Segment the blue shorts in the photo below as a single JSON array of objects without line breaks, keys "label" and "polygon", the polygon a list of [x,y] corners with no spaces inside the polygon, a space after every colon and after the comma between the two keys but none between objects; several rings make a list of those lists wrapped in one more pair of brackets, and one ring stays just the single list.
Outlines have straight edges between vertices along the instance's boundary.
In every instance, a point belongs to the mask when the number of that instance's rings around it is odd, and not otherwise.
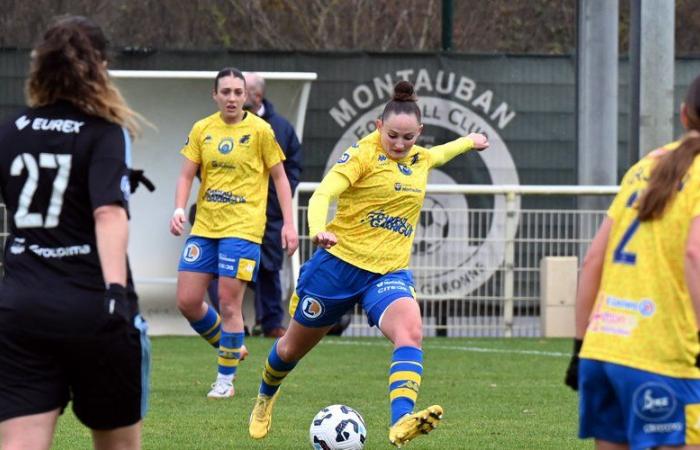
[{"label": "blue shorts", "polygon": [[367,315],[369,326],[379,325],[383,313],[391,303],[401,298],[410,298],[415,302],[415,293],[412,273],[406,269],[383,275],[367,271],[345,262],[320,248],[301,268],[296,290],[291,303],[296,306],[293,313],[294,320],[307,327],[322,327],[335,324],[346,312],[359,302]]},{"label": "blue shorts", "polygon": [[632,450],[661,446],[700,445],[700,379],[689,379],[669,377],[616,364],[581,358],[579,368],[579,437],[584,438],[590,437],[615,443],[628,443]]},{"label": "blue shorts", "polygon": [[237,278],[243,281],[256,281],[260,258],[260,245],[243,239],[235,238],[224,238],[218,239],[190,236],[187,240],[178,265],[178,271],[210,273],[216,275]]}]

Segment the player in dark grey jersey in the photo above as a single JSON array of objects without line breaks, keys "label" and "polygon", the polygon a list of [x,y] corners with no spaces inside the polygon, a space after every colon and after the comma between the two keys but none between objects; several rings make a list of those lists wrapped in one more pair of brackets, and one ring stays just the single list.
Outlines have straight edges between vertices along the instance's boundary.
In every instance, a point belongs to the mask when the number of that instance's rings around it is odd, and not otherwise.
[{"label": "player in dark grey jersey", "polygon": [[4,276],[0,285],[0,440],[4,448],[49,449],[58,417],[71,399],[75,415],[92,431],[95,448],[140,448],[141,421],[145,412],[148,387],[149,347],[145,321],[140,317],[127,259],[129,178],[131,136],[137,133],[139,116],[129,108],[111,82],[106,69],[106,40],[100,28],[86,18],[71,16],[54,20],[33,52],[27,90],[29,108],[0,125],[0,193],[6,205],[9,229],[4,255]]}]

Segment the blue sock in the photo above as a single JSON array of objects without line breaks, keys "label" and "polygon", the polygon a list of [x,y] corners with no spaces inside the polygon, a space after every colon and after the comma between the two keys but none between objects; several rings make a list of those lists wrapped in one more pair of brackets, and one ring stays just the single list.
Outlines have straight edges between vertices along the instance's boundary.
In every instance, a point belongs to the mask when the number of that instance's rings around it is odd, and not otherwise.
[{"label": "blue sock", "polygon": [[270,396],[274,395],[278,390],[283,380],[287,375],[296,365],[297,361],[289,363],[282,360],[277,353],[277,341],[275,341],[268,356],[262,375],[261,386],[260,384],[259,393]]},{"label": "blue sock", "polygon": [[423,351],[419,348],[406,346],[395,349],[392,356],[392,362],[389,373],[389,393],[391,405],[391,421],[392,425],[398,421],[403,415],[412,412],[417,398],[420,386],[423,369]]},{"label": "blue sock", "polygon": [[218,355],[218,373],[231,378],[235,375],[240,358],[242,345],[244,340],[244,332],[227,332],[222,329]]},{"label": "blue sock", "polygon": [[208,309],[203,318],[195,322],[190,322],[191,327],[201,336],[215,348],[219,348],[219,342],[221,335],[221,318],[214,308],[210,305],[208,305]]}]

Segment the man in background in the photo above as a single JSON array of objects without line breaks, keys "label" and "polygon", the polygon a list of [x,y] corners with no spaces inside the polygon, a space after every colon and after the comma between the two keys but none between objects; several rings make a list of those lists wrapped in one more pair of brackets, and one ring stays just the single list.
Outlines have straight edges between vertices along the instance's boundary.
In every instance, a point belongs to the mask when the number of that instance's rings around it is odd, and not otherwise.
[{"label": "man in background", "polygon": [[[265,337],[280,337],[286,332],[282,324],[284,314],[282,300],[280,272],[283,262],[283,252],[280,233],[283,223],[282,214],[278,204],[276,192],[273,184],[269,184],[267,207],[267,221],[261,249],[261,257],[258,277],[255,287],[256,326],[254,332],[259,329]],[[265,81],[260,75],[250,72],[245,74],[247,94],[246,109],[267,121],[273,129],[276,138],[285,155],[284,167],[293,195],[298,184],[301,172],[301,151],[300,144],[293,126],[283,117],[275,112],[273,105],[265,97]]]}]

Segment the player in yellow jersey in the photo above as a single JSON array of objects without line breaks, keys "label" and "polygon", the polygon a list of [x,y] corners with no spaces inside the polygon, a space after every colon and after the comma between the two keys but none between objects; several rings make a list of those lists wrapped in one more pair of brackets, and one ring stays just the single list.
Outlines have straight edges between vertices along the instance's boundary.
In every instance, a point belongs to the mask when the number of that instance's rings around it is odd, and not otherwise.
[{"label": "player in yellow jersey", "polygon": [[[311,240],[321,248],[302,267],[290,308],[293,318],[285,335],[273,345],[265,365],[258,397],[250,419],[249,435],[257,439],[265,437],[270,429],[272,410],[281,382],[303,356],[315,346],[346,311],[360,302],[371,326],[377,326],[395,346],[389,375],[389,394],[391,406],[391,423],[389,438],[394,445],[401,446],[419,435],[430,432],[442,418],[442,407],[434,405],[418,412],[413,412],[421,381],[423,367],[421,314],[415,296],[413,278],[408,266],[413,240],[430,170],[471,149],[485,150],[489,143],[484,135],[474,133],[446,144],[428,149],[414,145],[422,130],[421,116],[411,82],[401,81],[395,86],[393,99],[386,105],[375,131],[348,149],[322,181],[309,202],[309,224]],[[338,197],[336,217],[327,225],[326,220],[330,199]]]},{"label": "player in yellow jersey", "polygon": [[627,171],[619,190],[584,260],[578,289],[576,308],[576,337],[573,357],[566,376],[566,384],[579,392],[580,438],[595,437],[597,449],[685,448],[700,449],[700,383],[698,325],[700,314],[700,158],[695,157],[700,153],[700,76],[691,84],[680,112],[681,122],[688,131],[679,141],[652,152]]},{"label": "player in yellow jersey", "polygon": [[[218,350],[218,377],[207,397],[226,398],[234,395],[233,381],[238,364],[245,351],[242,303],[246,282],[255,281],[260,257],[260,247],[265,227],[265,215],[268,179],[272,178],[277,192],[284,223],[280,234],[283,247],[291,255],[298,247],[298,238],[292,220],[291,191],[283,166],[284,155],[276,141],[270,125],[262,119],[243,110],[246,94],[245,78],[239,70],[227,67],[217,74],[212,95],[219,111],[195,123],[181,152],[185,157],[176,190],[175,210],[170,223],[170,230],[175,235],[181,235],[184,230],[186,204],[195,174],[200,171],[201,183],[197,197],[197,213],[195,222],[180,259],[177,289],[177,306],[196,331]],[[208,285],[217,276],[221,317],[214,308],[203,300]]]}]

